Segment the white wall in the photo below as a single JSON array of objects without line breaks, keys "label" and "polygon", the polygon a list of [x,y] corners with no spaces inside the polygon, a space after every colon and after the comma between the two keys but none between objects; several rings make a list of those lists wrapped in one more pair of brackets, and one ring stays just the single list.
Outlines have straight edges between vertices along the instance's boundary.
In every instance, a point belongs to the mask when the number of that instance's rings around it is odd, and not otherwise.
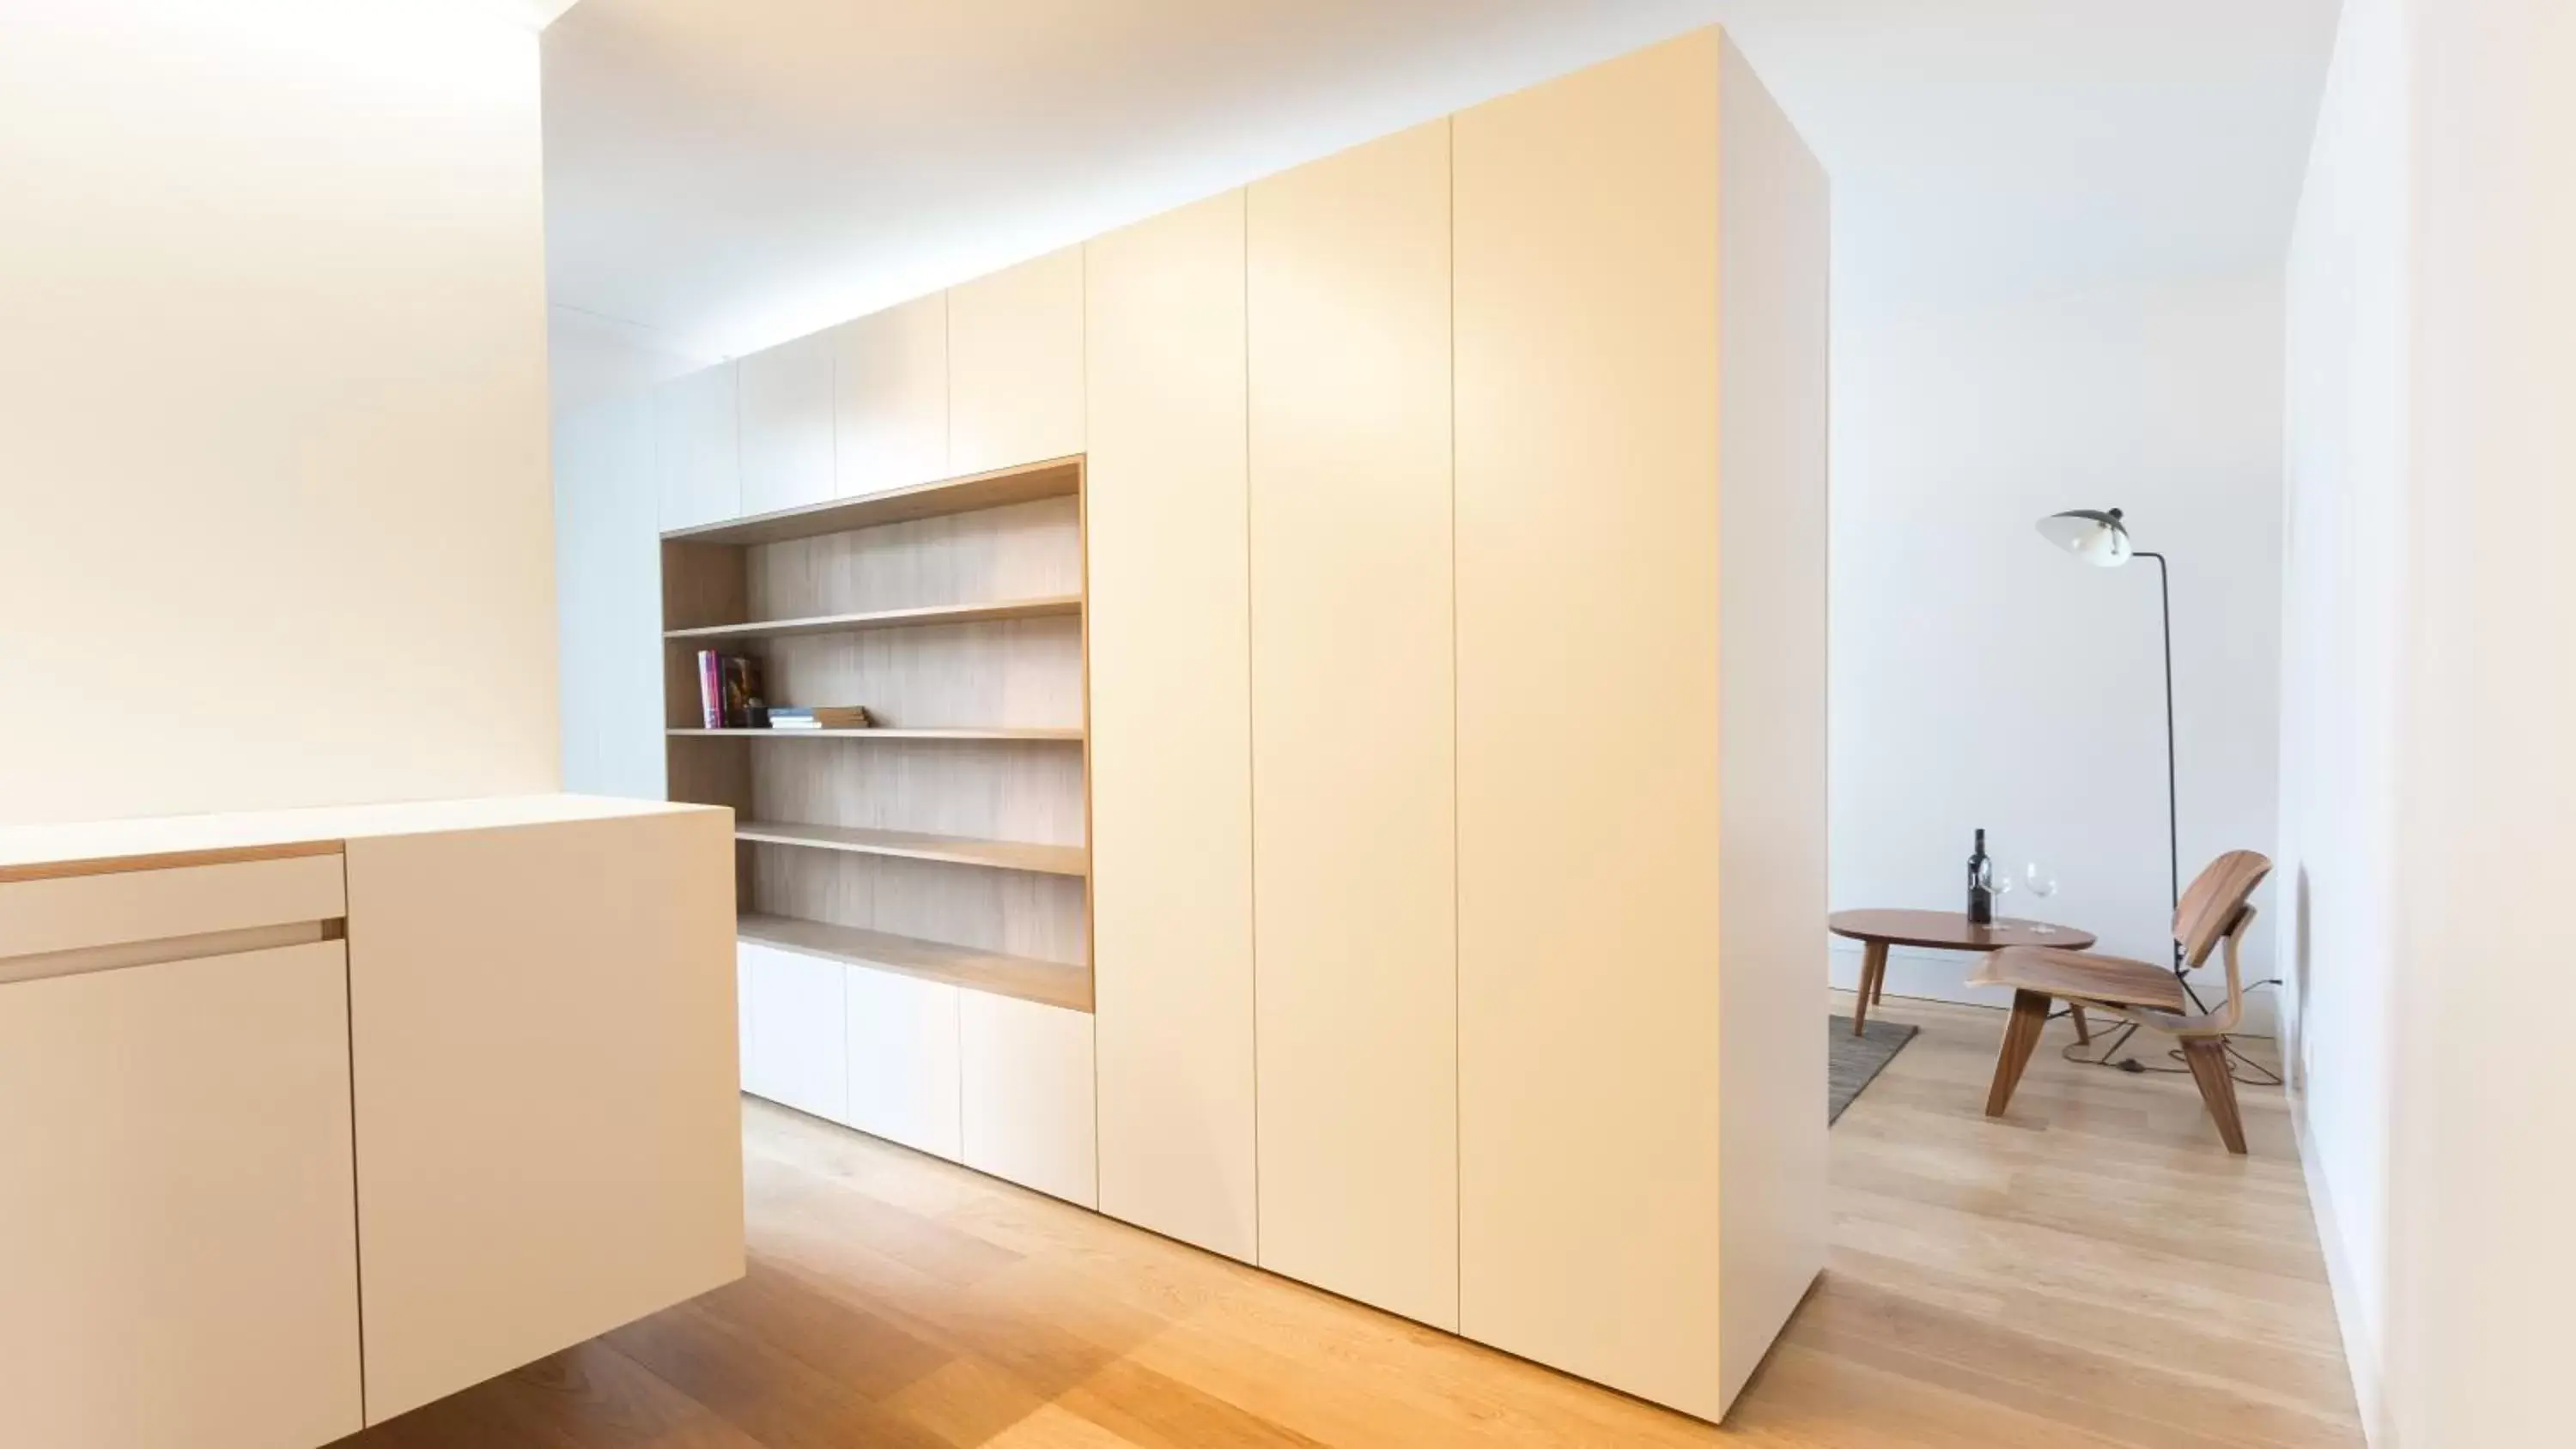
[{"label": "white wall", "polygon": [[653,723],[663,717],[662,607],[650,395],[640,393],[578,407],[556,417],[554,437],[556,567],[562,647],[561,691],[562,773],[567,790],[655,800],[666,796],[664,737]]},{"label": "white wall", "polygon": [[545,789],[557,780],[536,41],[527,26],[442,0],[14,0],[0,8],[0,589],[0,821],[19,822]]},{"label": "white wall", "polygon": [[2286,975],[2285,1038],[2314,1204],[2366,1420],[2374,1420],[2386,1338],[2390,1095],[2393,1041],[2396,737],[2402,604],[2408,351],[2404,67],[2399,0],[2348,0],[2289,261],[2281,819],[2274,926]]},{"label": "white wall", "polygon": [[2576,856],[2564,823],[2576,810],[2576,664],[2565,641],[2576,622],[2576,576],[2529,551],[2576,530],[2576,435],[2568,421],[2576,380],[2576,100],[2562,80],[2576,59],[2576,12],[2557,0],[2350,0],[2292,257],[2284,835],[2304,907],[2282,933],[2295,973],[2302,1147],[2363,1406],[2375,1445],[2517,1449],[2564,1443],[2565,1305],[2576,1293],[2576,1253],[2566,1232],[2566,1104],[2576,1096],[2576,1062],[2547,1032],[2566,969],[2556,930]]},{"label": "white wall", "polygon": [[[2274,849],[2282,281],[2276,265],[2211,276],[2156,276],[1991,301],[1944,307],[1945,294],[1838,314],[1833,341],[1832,904],[1960,908],[1973,829],[1988,828],[1990,853],[2016,874],[2034,857],[2054,868],[2062,887],[2055,899],[2007,898],[2006,913],[2050,917],[2098,932],[2104,949],[2154,960],[2170,953],[2164,725],[2157,581],[2152,562],[2096,571],[2049,547],[2032,528],[2042,515],[2072,507],[2125,508],[2139,546],[2172,555],[2183,879],[2227,848]],[[1890,962],[1890,992],[1966,1000],[1967,957],[1897,951]],[[1896,242],[1837,223],[1837,294],[1884,295],[1851,277],[1894,262]],[[1835,983],[1856,983],[1857,946],[1836,943]],[[2249,980],[2270,976],[2271,951],[2259,941],[2248,955]]]}]

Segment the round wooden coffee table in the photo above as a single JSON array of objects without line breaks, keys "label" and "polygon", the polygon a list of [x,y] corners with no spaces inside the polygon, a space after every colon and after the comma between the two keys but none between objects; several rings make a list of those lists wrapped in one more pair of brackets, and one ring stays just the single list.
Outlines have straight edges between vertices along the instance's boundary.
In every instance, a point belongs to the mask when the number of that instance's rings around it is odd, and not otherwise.
[{"label": "round wooden coffee table", "polygon": [[1854,1035],[1862,1034],[1868,1008],[1883,997],[1888,948],[1895,945],[1982,954],[2014,946],[2039,946],[2067,950],[2087,950],[2096,943],[2096,936],[2076,928],[2006,916],[1987,926],[1971,925],[1964,912],[1903,909],[1860,909],[1832,913],[1827,924],[1833,934],[1864,943],[1861,977],[1854,1011]]}]

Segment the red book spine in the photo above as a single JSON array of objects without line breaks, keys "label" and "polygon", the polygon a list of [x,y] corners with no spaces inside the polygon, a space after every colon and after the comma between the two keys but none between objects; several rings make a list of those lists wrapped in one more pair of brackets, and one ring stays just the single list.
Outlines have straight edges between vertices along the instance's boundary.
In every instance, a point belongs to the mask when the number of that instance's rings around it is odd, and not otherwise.
[{"label": "red book spine", "polygon": [[715,651],[699,651],[697,659],[703,726],[711,730],[725,728],[724,707],[724,673],[722,657]]}]

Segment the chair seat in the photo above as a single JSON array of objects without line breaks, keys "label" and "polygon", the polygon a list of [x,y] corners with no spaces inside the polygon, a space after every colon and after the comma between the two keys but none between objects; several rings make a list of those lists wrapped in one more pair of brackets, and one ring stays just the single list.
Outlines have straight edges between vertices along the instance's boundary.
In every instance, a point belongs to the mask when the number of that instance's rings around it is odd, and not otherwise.
[{"label": "chair seat", "polygon": [[2016,947],[1990,953],[1968,980],[1969,984],[2001,986],[2059,997],[2180,1013],[2188,1005],[2182,983],[2168,967],[2148,962],[2052,948]]}]

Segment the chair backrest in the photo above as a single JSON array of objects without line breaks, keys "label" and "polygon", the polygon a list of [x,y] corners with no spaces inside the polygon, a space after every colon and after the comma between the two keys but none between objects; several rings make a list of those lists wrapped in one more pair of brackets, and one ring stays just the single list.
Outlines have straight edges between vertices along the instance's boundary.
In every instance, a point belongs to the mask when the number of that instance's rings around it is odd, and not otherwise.
[{"label": "chair backrest", "polygon": [[2173,919],[2173,935],[2182,948],[2185,967],[2195,969],[2204,963],[2216,945],[2239,928],[2239,917],[2246,913],[2248,898],[2273,867],[2268,858],[2256,852],[2239,850],[2222,854],[2205,867],[2184,892]]}]

